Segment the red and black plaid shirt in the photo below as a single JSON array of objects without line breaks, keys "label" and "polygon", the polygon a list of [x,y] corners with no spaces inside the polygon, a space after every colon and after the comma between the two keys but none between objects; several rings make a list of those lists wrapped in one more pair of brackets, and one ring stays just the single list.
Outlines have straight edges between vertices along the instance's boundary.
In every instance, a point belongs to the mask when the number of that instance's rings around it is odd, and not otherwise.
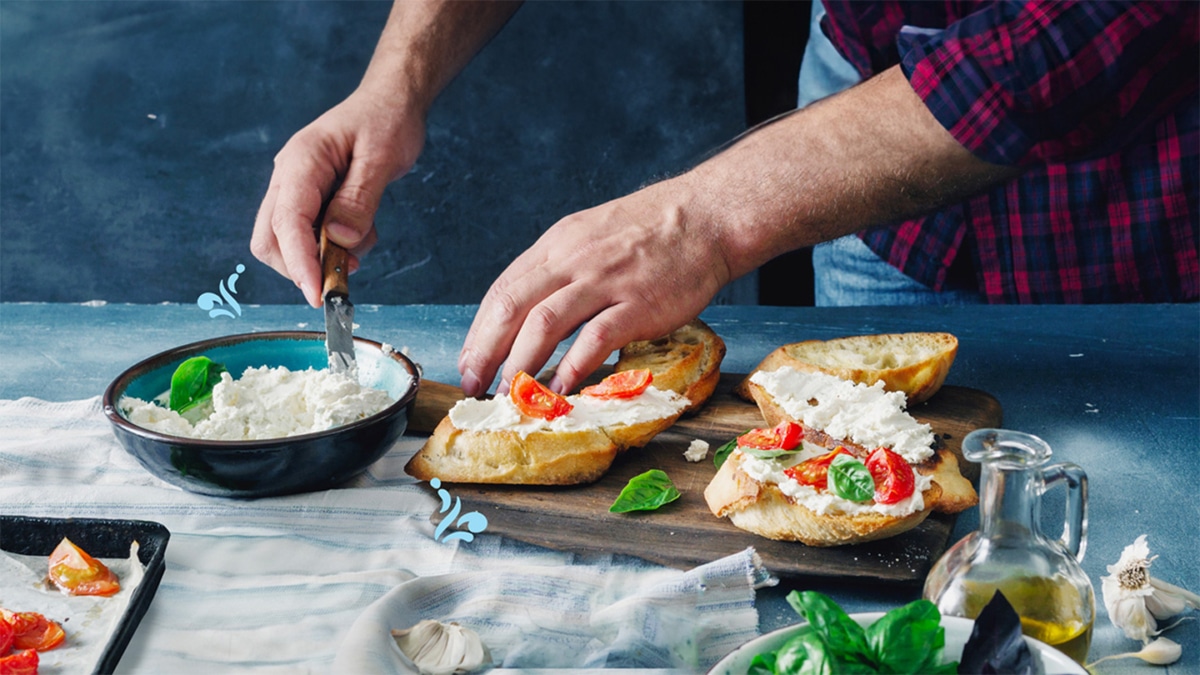
[{"label": "red and black plaid shirt", "polygon": [[936,118],[965,147],[987,162],[1025,167],[1025,173],[1010,182],[926,217],[865,231],[861,237],[879,255],[916,280],[940,291],[956,256],[971,252],[981,290],[992,303],[1190,302],[1200,298],[1198,234],[1200,178],[1200,3],[1069,1],[992,2],[928,1],[923,2],[826,0],[825,34],[864,78],[898,64]]}]

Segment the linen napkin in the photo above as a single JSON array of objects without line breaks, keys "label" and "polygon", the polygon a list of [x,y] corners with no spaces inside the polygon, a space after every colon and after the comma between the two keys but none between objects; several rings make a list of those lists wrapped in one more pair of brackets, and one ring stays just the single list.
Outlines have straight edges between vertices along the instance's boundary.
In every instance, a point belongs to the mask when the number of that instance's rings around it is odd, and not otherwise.
[{"label": "linen napkin", "polygon": [[164,578],[119,666],[119,672],[172,673],[336,673],[352,630],[371,613],[399,605],[426,618],[461,621],[479,628],[504,664],[543,664],[554,644],[580,645],[579,649],[554,649],[556,669],[638,667],[700,671],[757,633],[754,587],[773,582],[750,549],[686,573],[619,555],[576,555],[525,544],[483,532],[470,541],[435,541],[432,517],[441,505],[427,488],[403,473],[403,466],[425,439],[406,436],[366,472],[339,489],[260,500],[230,500],[185,492],[150,475],[115,440],[97,397],[78,401],[0,400],[0,513],[29,516],[140,519],[162,523],[171,531]]}]

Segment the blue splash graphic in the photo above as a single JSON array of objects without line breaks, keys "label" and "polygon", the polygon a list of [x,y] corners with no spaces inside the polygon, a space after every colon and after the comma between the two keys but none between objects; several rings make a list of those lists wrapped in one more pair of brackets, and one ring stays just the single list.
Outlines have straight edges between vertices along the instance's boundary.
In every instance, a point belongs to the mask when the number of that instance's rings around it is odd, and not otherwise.
[{"label": "blue splash graphic", "polygon": [[[436,490],[441,502],[440,513],[445,514],[437,526],[434,533],[434,539],[446,543],[455,540],[461,540],[465,542],[472,542],[475,534],[483,533],[488,524],[486,516],[474,511],[459,516],[462,509],[462,504],[460,499],[456,497],[452,498],[449,492],[443,488],[440,479],[436,477],[430,480],[430,485]],[[458,529],[442,536],[452,524]],[[467,531],[460,530],[465,526]]]},{"label": "blue splash graphic", "polygon": [[[245,265],[237,264],[235,273],[231,274],[227,280],[223,280],[219,285],[220,295],[209,292],[201,294],[197,300],[197,304],[202,310],[206,310],[211,318],[222,316],[237,318],[242,312],[240,305],[233,297],[237,292],[236,283],[239,277],[245,270]],[[225,309],[225,305],[233,309]]]}]

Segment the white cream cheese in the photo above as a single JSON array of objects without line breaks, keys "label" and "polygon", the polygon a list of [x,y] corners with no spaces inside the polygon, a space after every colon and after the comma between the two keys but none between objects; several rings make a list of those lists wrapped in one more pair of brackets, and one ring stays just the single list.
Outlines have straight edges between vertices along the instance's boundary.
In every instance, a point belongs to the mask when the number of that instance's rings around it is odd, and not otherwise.
[{"label": "white cream cheese", "polygon": [[574,407],[569,413],[549,421],[522,415],[508,396],[499,396],[488,400],[462,399],[450,411],[449,416],[454,427],[466,431],[514,431],[523,438],[536,431],[566,432],[625,425],[633,425],[668,417],[678,413],[689,405],[688,399],[672,391],[658,389],[650,385],[640,396],[628,399],[604,399],[578,394],[565,397]]},{"label": "white cream cheese", "polygon": [[234,380],[227,371],[215,386],[212,395],[213,413],[193,425],[177,413],[162,406],[129,397],[122,397],[118,405],[128,420],[139,426],[166,434],[208,440],[259,440],[292,436],[321,431],[350,423],[377,413],[395,402],[386,391],[364,387],[347,375],[323,370],[291,371],[285,367],[246,368],[240,379]]},{"label": "white cream cheese", "polygon": [[745,453],[739,448],[735,453],[739,458],[741,470],[758,482],[777,485],[781,492],[806,508],[818,514],[849,514],[875,513],[896,517],[902,517],[924,509],[923,492],[928,490],[932,482],[931,478],[915,472],[915,488],[912,496],[893,504],[881,504],[873,501],[859,503],[842,498],[828,491],[821,491],[811,486],[802,485],[787,475],[784,470],[807,459],[829,452],[824,448],[806,445],[805,450],[771,459],[757,458]]},{"label": "white cream cheese", "polygon": [[918,422],[905,411],[906,400],[903,392],[886,392],[881,381],[870,387],[822,373],[806,372],[784,367],[774,371],[758,371],[751,378],[751,382],[762,386],[787,415],[809,427],[822,430],[834,438],[851,441],[868,449],[886,447],[900,455],[911,464],[917,464],[933,455],[934,436],[930,426]]}]

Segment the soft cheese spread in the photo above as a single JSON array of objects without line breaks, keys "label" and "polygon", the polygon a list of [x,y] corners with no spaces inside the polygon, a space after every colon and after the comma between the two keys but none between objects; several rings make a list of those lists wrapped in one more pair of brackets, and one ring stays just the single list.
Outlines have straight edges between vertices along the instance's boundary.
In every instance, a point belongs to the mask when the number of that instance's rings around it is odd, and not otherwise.
[{"label": "soft cheese spread", "polygon": [[842,498],[829,491],[819,490],[811,486],[801,484],[786,474],[784,470],[805,460],[827,453],[829,449],[805,443],[803,450],[776,458],[766,459],[754,457],[739,450],[735,453],[742,471],[761,483],[777,485],[781,492],[798,504],[818,514],[842,514],[853,515],[865,513],[876,513],[889,516],[902,517],[925,509],[923,493],[930,488],[933,479],[916,472],[914,491],[911,496],[893,504],[882,504],[872,501],[859,503]]},{"label": "soft cheese spread", "polygon": [[212,390],[213,413],[194,425],[176,412],[158,404],[129,397],[122,398],[118,406],[129,421],[145,428],[165,434],[208,440],[260,440],[312,433],[351,423],[379,412],[394,402],[388,392],[363,386],[347,375],[324,370],[293,371],[283,367],[246,368],[240,379],[234,379],[226,372]]},{"label": "soft cheese spread", "polygon": [[499,396],[492,399],[462,399],[449,411],[450,419],[455,428],[466,431],[514,431],[523,438],[537,431],[563,432],[637,424],[665,418],[679,413],[690,404],[687,398],[669,390],[660,390],[650,385],[641,395],[628,399],[604,399],[579,394],[566,397],[573,407],[569,413],[548,421],[541,419],[523,416],[508,396]]},{"label": "soft cheese spread", "polygon": [[762,386],[789,417],[809,427],[822,430],[832,437],[850,441],[866,448],[885,447],[900,455],[910,464],[917,464],[933,455],[934,436],[930,425],[920,423],[905,411],[906,400],[903,392],[885,392],[882,382],[867,386],[822,373],[808,372],[784,367],[774,371],[758,371],[751,378],[751,382]]}]

